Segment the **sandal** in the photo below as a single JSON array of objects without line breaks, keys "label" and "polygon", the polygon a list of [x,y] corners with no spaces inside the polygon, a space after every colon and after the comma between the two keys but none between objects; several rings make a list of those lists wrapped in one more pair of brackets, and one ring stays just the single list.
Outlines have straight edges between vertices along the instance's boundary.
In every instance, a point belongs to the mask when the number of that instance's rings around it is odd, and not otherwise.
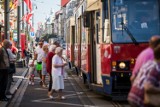
[{"label": "sandal", "polygon": [[51,99],[53,99],[53,96],[51,95],[47,96]]},{"label": "sandal", "polygon": [[67,98],[63,96],[62,95],[59,99],[59,97],[55,99],[59,100],[57,101],[61,100],[65,100]]},{"label": "sandal", "polygon": [[44,88],[48,88],[46,87],[48,86],[43,84],[42,87]]},{"label": "sandal", "polygon": [[61,100],[65,100],[66,98],[67,97],[63,96],[62,95]]}]

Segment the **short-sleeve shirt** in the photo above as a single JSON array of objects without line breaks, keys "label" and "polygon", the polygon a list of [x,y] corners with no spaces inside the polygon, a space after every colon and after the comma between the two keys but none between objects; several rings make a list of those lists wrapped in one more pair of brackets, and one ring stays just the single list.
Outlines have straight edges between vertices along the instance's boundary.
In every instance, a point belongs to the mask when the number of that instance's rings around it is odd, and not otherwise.
[{"label": "short-sleeve shirt", "polygon": [[55,54],[56,53],[50,52],[49,52],[46,59],[47,72],[50,73],[51,73],[52,65],[52,59]]},{"label": "short-sleeve shirt", "polygon": [[129,94],[128,96],[128,100],[133,102],[139,106],[142,107],[144,107],[144,103],[143,105],[144,99],[144,86],[145,82],[149,82],[155,86],[158,87],[160,87],[160,63],[158,63],[154,61],[149,61],[143,65],[134,81]]},{"label": "short-sleeve shirt", "polygon": [[9,59],[15,59],[17,57],[12,53],[11,49],[7,49],[9,55]]},{"label": "short-sleeve shirt", "polygon": [[[42,67],[45,68],[46,68],[46,62],[42,61]],[[47,55],[44,51],[43,53],[43,58],[46,58],[47,56]]]},{"label": "short-sleeve shirt", "polygon": [[37,57],[37,62],[42,62],[43,54],[44,50],[43,52],[43,49],[38,46],[35,51],[35,52],[38,56]]},{"label": "short-sleeve shirt", "polygon": [[55,68],[53,65],[53,64],[57,64],[58,65],[63,64],[62,58],[57,55],[54,55],[52,59],[52,76],[61,76],[63,71],[63,69],[64,68],[60,67]]},{"label": "short-sleeve shirt", "polygon": [[142,65],[146,63],[146,62],[151,60],[151,62],[154,58],[153,49],[149,47],[150,48],[147,48],[144,50],[138,55],[136,63],[133,70],[132,75],[136,75],[135,76],[138,74],[139,70],[142,66]]}]

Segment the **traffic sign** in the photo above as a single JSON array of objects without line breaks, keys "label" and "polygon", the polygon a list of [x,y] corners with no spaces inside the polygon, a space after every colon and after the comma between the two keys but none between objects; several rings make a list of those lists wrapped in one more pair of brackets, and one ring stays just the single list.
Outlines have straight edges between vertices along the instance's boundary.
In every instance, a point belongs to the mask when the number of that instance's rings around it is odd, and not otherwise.
[{"label": "traffic sign", "polygon": [[34,32],[30,32],[30,36],[33,37],[35,36]]}]

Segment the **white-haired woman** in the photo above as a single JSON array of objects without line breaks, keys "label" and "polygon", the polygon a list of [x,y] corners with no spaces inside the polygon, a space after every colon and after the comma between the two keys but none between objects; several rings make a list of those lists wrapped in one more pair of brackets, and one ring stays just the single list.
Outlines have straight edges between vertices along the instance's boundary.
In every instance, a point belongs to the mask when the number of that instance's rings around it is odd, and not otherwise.
[{"label": "white-haired woman", "polygon": [[57,47],[55,51],[56,54],[53,56],[52,61],[52,78],[53,82],[52,86],[52,90],[58,91],[58,99],[65,99],[64,95],[63,97],[62,95],[62,91],[64,88],[63,72],[64,65],[65,67],[66,65],[66,63],[63,63],[62,57],[62,53],[63,49],[61,47]]},{"label": "white-haired woman", "polygon": [[46,65],[47,67],[46,62],[46,60],[48,52],[48,45],[44,45],[43,47],[42,60],[42,87],[46,88],[47,86],[45,80],[45,78],[47,74],[47,70]]},{"label": "white-haired woman", "polygon": [[55,54],[56,45],[50,45],[49,50],[49,52],[46,59],[46,66],[47,64],[46,68],[47,66],[47,71],[49,75],[49,81],[48,94],[49,98],[53,98],[52,95],[52,77],[51,73],[52,63],[52,59]]}]

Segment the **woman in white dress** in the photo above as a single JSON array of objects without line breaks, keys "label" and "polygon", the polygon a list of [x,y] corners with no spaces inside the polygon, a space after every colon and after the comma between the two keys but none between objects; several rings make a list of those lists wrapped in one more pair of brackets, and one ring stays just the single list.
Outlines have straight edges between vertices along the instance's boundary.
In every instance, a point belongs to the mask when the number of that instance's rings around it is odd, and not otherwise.
[{"label": "woman in white dress", "polygon": [[62,91],[64,88],[64,84],[63,73],[64,75],[63,70],[64,66],[68,65],[65,63],[63,63],[62,57],[62,53],[63,49],[61,47],[57,47],[55,51],[55,54],[52,59],[52,78],[53,82],[52,86],[52,90],[58,91],[58,99],[65,99],[64,95],[63,97],[62,95]]}]

